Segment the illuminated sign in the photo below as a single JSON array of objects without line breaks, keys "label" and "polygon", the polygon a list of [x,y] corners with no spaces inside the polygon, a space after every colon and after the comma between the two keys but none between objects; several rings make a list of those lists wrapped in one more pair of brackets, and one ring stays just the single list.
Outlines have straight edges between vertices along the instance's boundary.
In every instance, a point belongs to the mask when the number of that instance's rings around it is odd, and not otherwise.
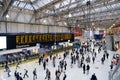
[{"label": "illuminated sign", "polygon": [[43,42],[48,42],[61,41],[61,38],[64,42],[64,40],[68,40],[72,38],[72,35],[70,34],[55,34],[57,35],[53,34],[33,34],[29,35],[25,34],[27,35],[16,35],[16,45],[30,44],[34,43]]},{"label": "illuminated sign", "polygon": [[[7,44],[6,45],[6,49],[12,49],[21,48],[25,47],[36,46],[36,43],[39,43],[45,45],[54,44],[56,41],[56,43],[60,42],[69,41],[67,40],[74,41],[74,34],[70,33],[55,33],[57,34],[51,33],[47,33],[43,34],[35,33],[37,34],[33,33],[24,33],[12,34],[8,33],[10,34],[0,34],[0,36],[6,36],[7,40],[6,39]],[[2,40],[1,42],[3,42]]]}]

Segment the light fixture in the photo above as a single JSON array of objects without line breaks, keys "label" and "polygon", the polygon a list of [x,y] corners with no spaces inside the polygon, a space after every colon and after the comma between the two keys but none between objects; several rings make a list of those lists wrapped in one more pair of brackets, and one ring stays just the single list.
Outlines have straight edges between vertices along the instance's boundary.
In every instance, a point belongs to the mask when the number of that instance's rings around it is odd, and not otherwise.
[{"label": "light fixture", "polygon": [[68,17],[72,17],[72,15],[73,14],[69,13]]},{"label": "light fixture", "polygon": [[96,24],[92,23],[92,27],[93,26]]},{"label": "light fixture", "polygon": [[9,18],[9,15],[7,13],[6,18]]},{"label": "light fixture", "polygon": [[112,25],[115,26],[115,24]]},{"label": "light fixture", "polygon": [[23,1],[25,0],[21,0],[19,1]]},{"label": "light fixture", "polygon": [[29,1],[34,2],[36,0],[31,0]]},{"label": "light fixture", "polygon": [[46,20],[43,20],[44,23],[46,23]]}]

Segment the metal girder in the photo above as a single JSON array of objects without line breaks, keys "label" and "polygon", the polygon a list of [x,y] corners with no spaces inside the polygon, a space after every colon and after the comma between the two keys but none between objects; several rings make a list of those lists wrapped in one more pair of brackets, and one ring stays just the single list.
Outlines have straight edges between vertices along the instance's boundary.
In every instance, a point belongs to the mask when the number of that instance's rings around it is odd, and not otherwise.
[{"label": "metal girder", "polygon": [[64,0],[54,0],[49,3],[38,9],[37,10],[37,11],[41,11],[50,7],[51,6],[52,6],[57,3],[62,1]]},{"label": "metal girder", "polygon": [[[80,16],[76,16],[67,18],[63,18],[59,21],[63,21],[67,19],[74,19],[79,18],[79,19],[83,17],[85,15],[78,15]],[[93,16],[91,15],[95,16],[95,15],[99,16],[101,14],[105,13],[106,14],[110,12],[108,11],[104,11],[97,13],[93,13],[89,15]],[[115,9],[112,11],[120,11],[120,9]]]},{"label": "metal girder", "polygon": [[53,25],[44,24],[36,23],[31,23],[23,22],[11,21],[6,21],[2,20],[1,22],[0,20],[0,24],[2,22],[12,23],[23,24],[24,24],[37,25],[49,26],[53,26],[64,27],[68,27],[66,26]]},{"label": "metal girder", "polygon": [[[21,8],[17,13],[13,21],[15,21],[19,15],[22,10]],[[26,3],[23,8],[28,4]]]},{"label": "metal girder", "polygon": [[10,8],[14,1],[15,0],[3,0],[3,9],[1,13],[0,14],[0,19],[1,21],[3,17],[8,13],[8,9]]},{"label": "metal girder", "polygon": [[[86,7],[86,5],[80,5],[70,9],[69,10],[66,10],[61,12],[61,11],[56,13],[57,15],[63,16],[64,15],[69,13],[75,13],[75,12],[79,12],[77,10],[80,9],[81,7]],[[101,4],[101,5],[97,5],[98,6],[92,7],[92,8],[99,8],[99,7],[107,6],[107,5],[115,4],[115,3],[119,3],[115,1],[115,2],[111,2],[105,5],[103,5]],[[47,16],[43,16],[42,17],[40,16],[40,17],[38,17],[37,19],[44,18],[49,16],[53,16],[54,14],[49,14]],[[94,5],[98,4],[98,3],[94,3]],[[109,1],[109,0],[104,0],[104,1]],[[103,3],[101,2],[101,3]],[[101,0],[102,1],[102,0]],[[99,2],[100,3],[100,2]],[[92,5],[93,6],[93,5]]]},{"label": "metal girder", "polygon": [[13,7],[8,10],[12,12],[17,12],[22,9],[21,13],[29,14],[33,15],[31,14],[34,14],[34,12],[30,10],[22,8],[18,8],[20,7],[16,8],[18,7]]},{"label": "metal girder", "polygon": [[[114,19],[104,19],[104,20],[92,20],[92,21],[90,21],[92,23],[94,22],[95,23],[95,26],[97,24],[97,25],[100,25],[105,27],[111,26],[113,24],[115,19],[120,20],[120,19],[117,18],[114,18]],[[79,25],[83,25],[84,26],[84,24],[86,24],[87,22],[84,21],[84,22],[78,21]],[[77,24],[75,23],[72,25]],[[120,21],[118,21],[118,24]],[[107,24],[105,24],[107,22]],[[111,24],[110,22],[112,22]],[[109,22],[109,23],[108,23]],[[92,25],[91,26],[92,26]],[[106,26],[107,25],[107,26]]]}]

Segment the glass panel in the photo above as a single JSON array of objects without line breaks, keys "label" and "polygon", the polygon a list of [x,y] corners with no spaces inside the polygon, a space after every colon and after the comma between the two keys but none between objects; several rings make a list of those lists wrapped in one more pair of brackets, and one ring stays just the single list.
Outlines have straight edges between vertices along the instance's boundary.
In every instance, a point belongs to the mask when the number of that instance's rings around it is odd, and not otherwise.
[{"label": "glass panel", "polygon": [[27,4],[25,8],[28,9],[33,10],[33,7],[29,4]]},{"label": "glass panel", "polygon": [[17,6],[19,3],[19,1],[14,1],[13,6]]},{"label": "glass panel", "polygon": [[21,2],[18,7],[19,7],[23,8],[25,5],[26,4]]}]

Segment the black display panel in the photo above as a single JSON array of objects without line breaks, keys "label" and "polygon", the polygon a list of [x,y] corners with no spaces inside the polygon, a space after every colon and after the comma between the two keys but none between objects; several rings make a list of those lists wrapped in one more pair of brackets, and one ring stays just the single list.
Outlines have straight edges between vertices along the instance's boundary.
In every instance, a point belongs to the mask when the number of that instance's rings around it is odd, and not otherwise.
[{"label": "black display panel", "polygon": [[53,33],[47,33],[43,34],[39,33],[33,34],[35,33],[21,33],[17,34],[2,34],[7,36],[7,49],[12,49],[21,48],[25,47],[36,46],[37,43],[48,45],[46,44],[50,45],[48,44],[54,44],[56,41],[56,43],[60,42],[69,41],[67,40],[74,41],[74,34],[70,33],[55,33],[57,34]]}]

